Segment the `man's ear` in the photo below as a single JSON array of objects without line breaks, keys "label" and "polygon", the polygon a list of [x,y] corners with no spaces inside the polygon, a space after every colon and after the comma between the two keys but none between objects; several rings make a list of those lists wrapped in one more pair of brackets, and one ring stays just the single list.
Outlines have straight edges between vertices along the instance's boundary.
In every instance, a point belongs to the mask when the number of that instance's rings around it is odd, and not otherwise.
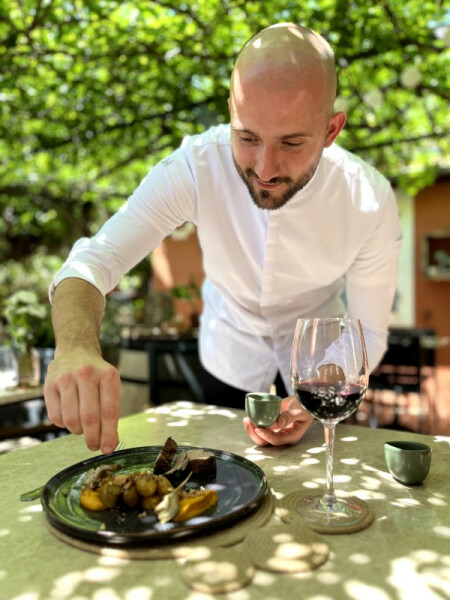
[{"label": "man's ear", "polygon": [[326,138],[325,147],[329,147],[336,139],[343,128],[346,122],[346,117],[345,113],[341,112],[337,112],[331,116],[328,125],[327,137]]}]

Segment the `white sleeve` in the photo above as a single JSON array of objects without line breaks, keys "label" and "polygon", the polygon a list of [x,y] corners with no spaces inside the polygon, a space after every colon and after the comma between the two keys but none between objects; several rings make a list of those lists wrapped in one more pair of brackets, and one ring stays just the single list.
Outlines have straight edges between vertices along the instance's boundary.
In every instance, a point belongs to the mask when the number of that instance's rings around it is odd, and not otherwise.
[{"label": "white sleeve", "polygon": [[390,189],[381,210],[379,219],[372,234],[364,243],[346,276],[346,291],[348,316],[360,319],[364,333],[370,372],[374,369],[382,358],[387,346],[387,334],[390,314],[397,283],[398,259],[402,238],[399,223],[397,204],[393,191]]},{"label": "white sleeve", "polygon": [[49,291],[50,301],[56,286],[64,279],[71,277],[84,279],[96,287],[104,296],[117,285],[125,273],[146,256],[168,235],[175,229],[187,221],[196,222],[196,196],[194,179],[183,151],[179,149],[162,161],[147,175],[122,208],[108,220],[92,239],[84,238],[77,241],[70,252],[69,256],[52,283]]}]

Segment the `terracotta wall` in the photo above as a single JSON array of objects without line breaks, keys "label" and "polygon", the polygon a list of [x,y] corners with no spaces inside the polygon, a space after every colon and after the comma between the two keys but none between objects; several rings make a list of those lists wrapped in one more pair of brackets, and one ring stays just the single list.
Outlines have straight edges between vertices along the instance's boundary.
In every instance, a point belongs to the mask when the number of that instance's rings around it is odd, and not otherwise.
[{"label": "terracotta wall", "polygon": [[[439,336],[450,336],[450,280],[444,281],[435,281],[426,278],[422,270],[421,257],[424,236],[437,231],[450,230],[450,180],[439,182],[432,186],[421,191],[417,196],[415,202],[415,255],[414,259],[415,269],[415,311],[416,325],[419,327],[434,328]],[[450,366],[450,344],[435,351],[437,364]]]},{"label": "terracotta wall", "polygon": [[[193,280],[200,289],[204,279],[204,273],[202,263],[202,255],[197,235],[194,231],[187,239],[176,240],[168,237],[151,254],[152,278],[152,292],[170,291],[174,286],[187,285]],[[190,302],[184,300],[174,299],[174,305],[175,313],[183,317],[182,328],[187,328],[195,322],[202,310],[202,302],[200,298],[194,301]]]}]

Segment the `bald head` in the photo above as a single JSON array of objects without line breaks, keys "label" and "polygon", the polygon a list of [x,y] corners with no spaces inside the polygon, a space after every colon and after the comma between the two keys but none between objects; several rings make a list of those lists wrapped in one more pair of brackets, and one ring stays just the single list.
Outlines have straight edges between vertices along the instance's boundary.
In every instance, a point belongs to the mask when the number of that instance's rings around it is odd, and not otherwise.
[{"label": "bald head", "polygon": [[327,42],[319,35],[308,28],[289,23],[281,23],[269,27],[263,30],[250,39],[238,55],[233,71],[231,81],[231,94],[240,93],[247,83],[257,82],[262,87],[287,89],[303,86],[315,85],[320,96],[317,100],[322,102],[324,110],[331,113],[336,95],[337,79],[333,52]]}]

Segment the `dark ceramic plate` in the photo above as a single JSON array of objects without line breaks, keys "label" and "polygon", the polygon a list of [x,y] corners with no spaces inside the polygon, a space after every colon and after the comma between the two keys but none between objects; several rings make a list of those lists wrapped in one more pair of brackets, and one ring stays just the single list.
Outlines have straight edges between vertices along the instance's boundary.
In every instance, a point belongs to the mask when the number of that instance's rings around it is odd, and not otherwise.
[{"label": "dark ceramic plate", "polygon": [[[218,504],[196,518],[180,523],[170,522],[162,525],[153,513],[141,517],[142,509],[117,508],[101,511],[89,511],[82,508],[79,501],[82,481],[87,471],[101,464],[120,464],[123,473],[146,469],[151,471],[161,446],[134,448],[120,451],[108,456],[98,456],[73,465],[52,477],[45,486],[41,497],[44,510],[51,524],[65,533],[77,537],[103,543],[124,544],[171,540],[180,537],[204,532],[208,530],[230,525],[234,521],[243,517],[256,508],[267,492],[267,480],[262,470],[252,462],[235,454],[218,450],[205,449],[215,454],[217,468],[215,476],[209,478],[192,476],[186,487],[195,488],[202,486],[208,489],[216,489],[218,496]],[[194,447],[178,447],[178,451],[194,448]]]}]

